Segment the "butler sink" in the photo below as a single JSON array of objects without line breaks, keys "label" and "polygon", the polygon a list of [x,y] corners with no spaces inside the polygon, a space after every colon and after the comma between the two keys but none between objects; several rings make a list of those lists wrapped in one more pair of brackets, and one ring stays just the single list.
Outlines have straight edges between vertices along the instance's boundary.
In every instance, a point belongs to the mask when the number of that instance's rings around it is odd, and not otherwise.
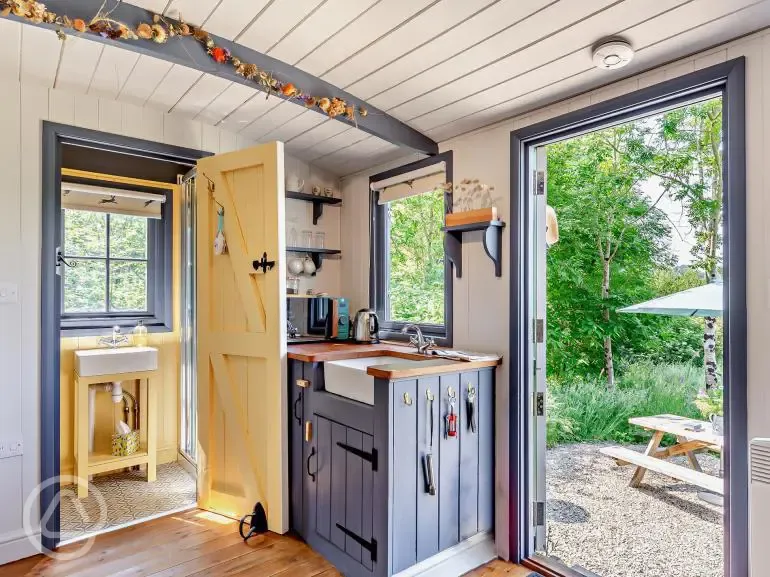
[{"label": "butler sink", "polygon": [[121,347],[117,348],[105,348],[75,351],[75,367],[78,374],[83,377],[127,373],[154,370],[158,369],[158,350],[153,347]]},{"label": "butler sink", "polygon": [[368,367],[376,365],[398,365],[402,367],[420,364],[422,360],[409,360],[388,356],[380,356],[324,362],[324,371],[325,389],[329,392],[370,405],[374,405],[374,377],[367,374]]}]

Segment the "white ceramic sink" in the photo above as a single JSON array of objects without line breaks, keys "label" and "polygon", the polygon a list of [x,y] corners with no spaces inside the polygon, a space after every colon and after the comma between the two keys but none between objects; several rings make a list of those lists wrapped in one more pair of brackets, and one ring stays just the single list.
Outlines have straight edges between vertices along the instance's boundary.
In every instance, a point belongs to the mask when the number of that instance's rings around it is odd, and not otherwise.
[{"label": "white ceramic sink", "polygon": [[409,360],[388,356],[380,356],[325,362],[324,374],[325,386],[327,391],[365,404],[374,405],[374,377],[367,375],[367,368],[376,365],[397,364],[402,366],[421,363],[421,360]]},{"label": "white ceramic sink", "polygon": [[158,369],[158,350],[153,347],[120,347],[116,348],[105,348],[75,351],[75,367],[78,374],[83,377],[136,372],[154,370]]}]

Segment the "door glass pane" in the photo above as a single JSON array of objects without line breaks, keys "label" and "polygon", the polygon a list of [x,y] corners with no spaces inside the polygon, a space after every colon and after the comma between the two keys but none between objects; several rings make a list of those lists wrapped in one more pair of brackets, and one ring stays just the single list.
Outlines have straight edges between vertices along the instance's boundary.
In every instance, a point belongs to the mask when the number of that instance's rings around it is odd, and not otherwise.
[{"label": "door glass pane", "polygon": [[114,261],[110,262],[110,308],[111,312],[147,311],[147,263],[142,261]]},{"label": "door glass pane", "polygon": [[67,209],[64,212],[64,242],[63,251],[66,256],[99,257],[105,257],[107,246],[107,217],[105,213]]},{"label": "door glass pane", "polygon": [[90,313],[106,311],[106,264],[104,260],[92,260],[69,258],[68,262],[74,266],[64,268],[64,294],[63,313]]},{"label": "door glass pane", "polygon": [[147,259],[147,237],[148,219],[144,217],[140,217],[124,215],[112,214],[110,217],[110,254],[111,258]]}]

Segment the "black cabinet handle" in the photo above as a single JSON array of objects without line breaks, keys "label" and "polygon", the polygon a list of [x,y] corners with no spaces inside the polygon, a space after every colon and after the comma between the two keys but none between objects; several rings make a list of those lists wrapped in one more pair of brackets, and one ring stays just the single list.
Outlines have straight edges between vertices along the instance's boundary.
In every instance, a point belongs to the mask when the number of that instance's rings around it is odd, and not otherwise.
[{"label": "black cabinet handle", "polygon": [[315,447],[312,447],[309,455],[306,462],[306,467],[308,476],[310,476],[312,480],[312,482],[315,482],[317,470],[316,473],[311,473],[310,468],[310,461],[312,457],[316,455],[316,452]]},{"label": "black cabinet handle", "polygon": [[294,403],[294,409],[293,411],[294,417],[301,426],[302,423],[302,416],[297,414],[297,410],[299,405],[302,400],[302,395],[300,392],[300,394]]}]

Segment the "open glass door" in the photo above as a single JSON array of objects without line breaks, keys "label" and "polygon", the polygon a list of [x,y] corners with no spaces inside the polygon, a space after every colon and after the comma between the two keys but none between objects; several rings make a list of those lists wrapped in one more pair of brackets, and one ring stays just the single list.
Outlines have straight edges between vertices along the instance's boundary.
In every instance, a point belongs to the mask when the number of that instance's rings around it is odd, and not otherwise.
[{"label": "open glass door", "polygon": [[196,463],[197,455],[197,385],[196,380],[197,368],[196,359],[195,255],[196,170],[193,169],[182,178],[181,224],[182,266],[181,291],[181,347],[180,370],[180,451],[192,464]]},{"label": "open glass door", "polygon": [[530,162],[534,169],[532,173],[531,198],[530,202],[533,234],[531,250],[531,317],[534,321],[531,330],[531,338],[532,402],[533,406],[531,428],[532,449],[531,453],[532,513],[532,545],[534,551],[545,553],[547,549],[546,512],[546,396],[547,392],[546,373],[546,212],[547,181],[546,183],[547,151],[545,146],[534,148]]},{"label": "open glass door", "polygon": [[266,516],[269,529],[280,534],[289,530],[288,497],[288,416],[286,358],[286,325],[285,204],[283,143],[276,142],[201,159],[197,165],[195,280],[196,307],[198,479],[199,507],[235,518],[254,511]]}]

